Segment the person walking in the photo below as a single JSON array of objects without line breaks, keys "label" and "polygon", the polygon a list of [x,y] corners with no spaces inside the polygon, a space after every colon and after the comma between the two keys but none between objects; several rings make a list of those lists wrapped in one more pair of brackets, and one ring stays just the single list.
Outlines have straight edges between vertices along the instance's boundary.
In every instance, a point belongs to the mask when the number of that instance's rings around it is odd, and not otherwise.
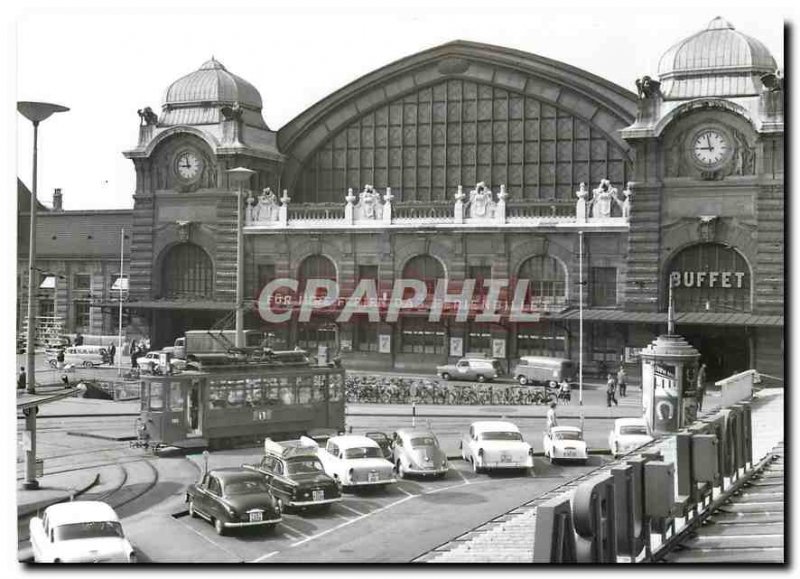
[{"label": "person walking", "polygon": [[84,338],[80,332],[79,331],[76,335],[74,343],[75,346],[82,346],[84,341]]},{"label": "person walking", "polygon": [[607,387],[606,391],[607,397],[607,406],[611,407],[612,400],[616,406],[618,402],[616,398],[616,381],[612,374],[609,373],[607,376]]},{"label": "person walking", "polygon": [[114,364],[116,351],[116,347],[112,341],[108,351],[109,360],[109,364],[112,365]]},{"label": "person walking", "polygon": [[702,411],[702,407],[704,398],[705,391],[706,371],[706,365],[707,364],[703,363],[698,371],[697,377],[697,381],[695,393],[697,404],[698,411]]},{"label": "person walking", "polygon": [[620,365],[617,375],[617,381],[619,388],[619,392],[621,397],[626,397],[627,383],[627,376],[624,367]]},{"label": "person walking", "polygon": [[57,368],[60,370],[64,368],[65,362],[65,355],[64,350],[62,347],[58,352],[56,358],[57,364]]},{"label": "person walking", "polygon": [[571,403],[571,387],[569,383],[566,379],[563,379],[560,385],[559,395],[559,399],[564,401],[566,403]]},{"label": "person walking", "polygon": [[559,425],[558,424],[557,418],[555,410],[557,405],[558,404],[554,401],[550,403],[550,407],[547,412],[546,419],[546,432],[549,434],[552,428]]},{"label": "person walking", "polygon": [[27,386],[27,376],[26,371],[24,367],[20,367],[20,371],[17,378],[17,390],[25,390]]},{"label": "person walking", "polygon": [[131,368],[137,369],[139,368],[138,363],[138,359],[141,355],[141,351],[137,346],[132,352],[130,356],[131,362]]}]

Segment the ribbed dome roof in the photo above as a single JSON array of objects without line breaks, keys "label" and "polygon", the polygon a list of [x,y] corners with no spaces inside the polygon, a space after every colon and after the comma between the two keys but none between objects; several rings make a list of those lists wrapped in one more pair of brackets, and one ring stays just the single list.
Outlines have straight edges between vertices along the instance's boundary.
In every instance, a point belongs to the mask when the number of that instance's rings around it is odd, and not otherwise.
[{"label": "ribbed dome roof", "polygon": [[777,67],[775,60],[763,43],[738,31],[721,16],[711,21],[707,28],[673,45],[662,57],[659,64],[659,77],[662,84],[662,93],[666,99],[680,99],[713,96],[729,97],[755,95],[761,91],[760,75],[775,71]]},{"label": "ribbed dome roof", "polygon": [[219,62],[212,57],[197,70],[179,79],[170,85],[165,94],[164,105],[183,105],[191,103],[197,103],[232,104],[237,102],[244,107],[250,107],[260,111],[262,107],[262,101],[258,90],[251,84],[245,80],[231,73]]}]

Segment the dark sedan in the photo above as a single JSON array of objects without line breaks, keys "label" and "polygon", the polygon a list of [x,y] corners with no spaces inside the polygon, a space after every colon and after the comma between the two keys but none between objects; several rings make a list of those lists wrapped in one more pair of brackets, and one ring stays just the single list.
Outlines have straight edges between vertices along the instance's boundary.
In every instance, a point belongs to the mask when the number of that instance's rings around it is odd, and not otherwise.
[{"label": "dark sedan", "polygon": [[334,479],[326,474],[322,464],[316,454],[316,447],[311,448],[295,445],[296,441],[288,441],[277,443],[267,439],[265,443],[265,454],[259,464],[243,465],[244,468],[252,470],[264,476],[265,481],[278,502],[279,508],[328,508],[332,504],[342,500],[341,488]]},{"label": "dark sedan", "polygon": [[230,528],[259,526],[271,529],[282,520],[280,510],[276,501],[271,494],[262,476],[245,468],[224,468],[210,471],[205,474],[200,482],[190,486],[186,495],[190,517],[200,516],[213,524],[218,534],[222,535]]}]

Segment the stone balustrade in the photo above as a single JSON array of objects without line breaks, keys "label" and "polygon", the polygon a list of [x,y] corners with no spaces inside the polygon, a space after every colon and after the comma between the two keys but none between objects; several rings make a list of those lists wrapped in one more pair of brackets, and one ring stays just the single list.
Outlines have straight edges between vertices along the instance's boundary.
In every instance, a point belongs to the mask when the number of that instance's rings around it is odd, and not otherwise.
[{"label": "stone balustrade", "polygon": [[292,206],[286,189],[280,199],[267,187],[257,198],[250,191],[246,197],[245,233],[256,233],[290,229],[384,229],[426,227],[481,229],[502,228],[563,228],[581,230],[628,230],[632,194],[629,185],[621,194],[607,179],[602,179],[598,187],[589,192],[583,182],[576,194],[577,202],[549,200],[539,201],[513,201],[503,184],[496,193],[480,181],[468,194],[459,186],[452,201],[395,203],[391,188],[387,188],[382,194],[369,184],[357,194],[350,188],[344,198],[344,204],[304,204]]}]

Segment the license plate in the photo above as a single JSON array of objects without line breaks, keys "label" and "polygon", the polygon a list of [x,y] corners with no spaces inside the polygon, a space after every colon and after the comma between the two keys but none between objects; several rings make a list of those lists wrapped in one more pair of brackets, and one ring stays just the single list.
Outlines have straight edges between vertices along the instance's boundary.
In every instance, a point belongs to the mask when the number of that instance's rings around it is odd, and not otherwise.
[{"label": "license plate", "polygon": [[249,513],[250,518],[250,522],[261,522],[263,519],[263,513],[261,512],[251,512],[253,513]]},{"label": "license plate", "polygon": [[368,482],[378,482],[380,478],[378,473],[376,472],[372,472],[368,474]]},{"label": "license plate", "polygon": [[504,463],[508,463],[512,461],[512,459],[511,455],[506,454],[502,454],[500,458],[500,461]]},{"label": "license plate", "polygon": [[313,496],[313,501],[320,501],[324,500],[324,491],[322,490],[314,490],[312,494]]},{"label": "license plate", "polygon": [[573,457],[577,455],[576,454],[575,450],[567,449],[564,452],[565,456],[569,457]]}]

